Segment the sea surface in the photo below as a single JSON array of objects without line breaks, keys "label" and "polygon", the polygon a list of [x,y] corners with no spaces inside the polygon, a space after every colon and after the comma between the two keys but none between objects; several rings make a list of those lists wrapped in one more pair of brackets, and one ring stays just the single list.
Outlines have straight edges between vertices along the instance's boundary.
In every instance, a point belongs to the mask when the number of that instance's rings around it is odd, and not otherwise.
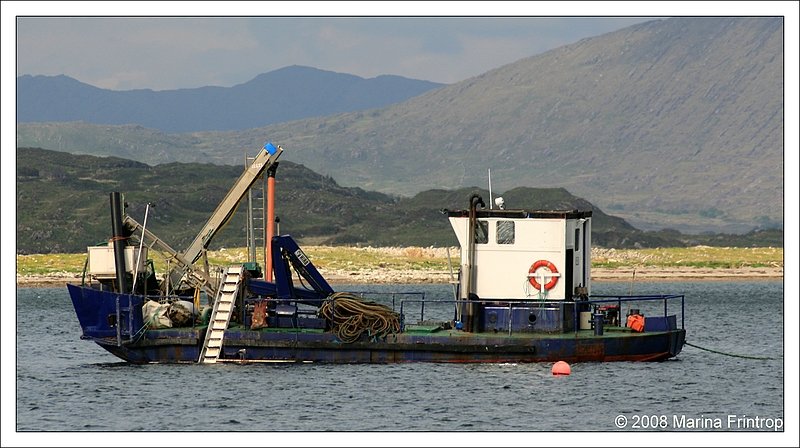
[{"label": "sea surface", "polygon": [[[81,331],[65,288],[18,288],[16,300],[16,433],[101,433],[106,444],[125,444],[125,437],[104,432],[157,431],[174,437],[174,432],[266,432],[257,439],[264,445],[270,437],[289,432],[390,432],[395,433],[498,432],[498,439],[486,443],[503,445],[502,434],[526,432],[522,443],[534,445],[544,443],[537,432],[669,431],[773,431],[784,416],[784,352],[783,285],[782,281],[743,281],[594,283],[592,294],[663,293],[685,294],[685,324],[688,342],[720,352],[773,359],[752,359],[723,355],[686,346],[676,359],[654,363],[575,363],[570,376],[552,376],[550,363],[518,364],[441,364],[343,365],[306,364],[128,365],[91,342],[80,339]],[[428,298],[451,299],[450,285],[371,285],[372,291],[405,290],[424,292]],[[333,285],[337,291],[366,291],[365,285]],[[369,446],[385,445],[374,440]],[[669,311],[680,313],[679,305]]]}]

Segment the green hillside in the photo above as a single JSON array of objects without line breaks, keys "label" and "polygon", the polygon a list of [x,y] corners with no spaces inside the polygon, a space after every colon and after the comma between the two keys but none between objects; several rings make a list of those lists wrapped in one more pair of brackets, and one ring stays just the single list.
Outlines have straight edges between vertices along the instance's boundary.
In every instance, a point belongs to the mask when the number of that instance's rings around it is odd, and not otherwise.
[{"label": "green hillside", "polygon": [[[188,245],[241,173],[244,167],[173,163],[152,166],[120,158],[77,155],[35,148],[18,148],[17,153],[17,229],[16,250],[18,254],[84,252],[88,246],[108,241],[111,231],[109,192],[123,192],[128,214],[142,224],[147,203],[153,204],[146,226],[174,248],[181,250]],[[474,187],[454,190],[427,190],[407,199],[338,185],[331,177],[320,175],[299,164],[281,160],[276,177],[276,213],[280,220],[280,232],[292,234],[301,244],[383,246],[455,246],[456,240],[442,209],[466,209],[469,196],[475,191],[489,199],[488,191]],[[593,210],[593,240],[595,245],[607,247],[663,247],[701,244],[735,246],[782,246],[782,232],[774,230],[741,235],[683,235],[675,231],[645,232],[636,229],[620,218],[608,215],[593,205],[561,188],[541,189],[519,187],[502,192],[508,208]],[[245,203],[212,243],[211,248],[245,246]]]}]

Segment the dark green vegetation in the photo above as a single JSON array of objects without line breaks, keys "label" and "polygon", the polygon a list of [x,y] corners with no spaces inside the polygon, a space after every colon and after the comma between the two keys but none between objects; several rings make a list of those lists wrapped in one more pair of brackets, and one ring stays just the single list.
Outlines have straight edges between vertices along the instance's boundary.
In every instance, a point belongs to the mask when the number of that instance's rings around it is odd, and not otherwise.
[{"label": "dark green vegetation", "polygon": [[[783,17],[681,17],[647,22],[565,46],[509,64],[455,84],[444,86],[393,106],[281,123],[245,131],[168,134],[136,126],[101,126],[78,123],[18,124],[17,146],[41,147],[78,153],[126,157],[152,164],[174,161],[241,165],[245,150],[259,148],[267,138],[288,149],[284,157],[335,179],[339,184],[399,195],[411,195],[433,188],[455,188],[486,185],[487,169],[491,169],[495,190],[502,191],[516,187],[563,188],[644,229],[675,228],[694,233],[710,230],[741,233],[757,227],[783,227],[784,30]],[[261,102],[269,108],[274,98],[262,97]]]},{"label": "dark green vegetation", "polygon": [[[19,148],[17,152],[17,254],[85,252],[87,246],[106,242],[111,234],[109,192],[123,192],[129,214],[142,224],[147,202],[153,203],[146,227],[178,250],[183,250],[191,241],[241,173],[244,166],[172,163],[153,166],[114,157],[80,156],[35,148]],[[277,215],[280,219],[280,233],[290,233],[302,244],[397,246],[455,246],[456,242],[446,216],[440,209],[464,209],[471,193],[477,191],[488,201],[488,191],[475,188],[424,191],[411,198],[400,198],[356,188],[341,187],[332,178],[320,175],[299,164],[281,160],[277,173],[276,182]],[[782,246],[782,232],[776,230],[755,232],[745,235],[683,235],[675,231],[641,232],[620,218],[607,215],[596,207],[561,188],[545,189],[519,187],[503,192],[507,208],[593,210],[593,239],[595,245],[606,247],[671,247],[702,244],[732,246]],[[211,248],[245,246],[245,213],[243,205],[214,241]]]}]

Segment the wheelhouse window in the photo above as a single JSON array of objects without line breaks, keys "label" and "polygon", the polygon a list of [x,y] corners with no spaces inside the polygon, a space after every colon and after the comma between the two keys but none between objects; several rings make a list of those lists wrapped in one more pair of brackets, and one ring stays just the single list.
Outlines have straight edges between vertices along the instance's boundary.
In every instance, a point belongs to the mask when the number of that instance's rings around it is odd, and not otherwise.
[{"label": "wheelhouse window", "polygon": [[497,229],[496,238],[497,244],[514,244],[515,240],[515,225],[514,221],[497,221],[496,231]]},{"label": "wheelhouse window", "polygon": [[576,252],[580,251],[580,232],[579,228],[576,228],[574,232],[574,247]]},{"label": "wheelhouse window", "polygon": [[484,221],[478,220],[475,227],[475,236],[474,234],[476,244],[488,244],[488,222]]}]

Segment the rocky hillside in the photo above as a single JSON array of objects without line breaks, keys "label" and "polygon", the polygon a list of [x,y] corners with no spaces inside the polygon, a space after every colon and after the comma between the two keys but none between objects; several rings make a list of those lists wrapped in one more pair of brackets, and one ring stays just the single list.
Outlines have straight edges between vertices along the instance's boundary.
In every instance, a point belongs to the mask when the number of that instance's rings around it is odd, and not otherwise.
[{"label": "rocky hillside", "polygon": [[563,188],[645,229],[673,228],[685,233],[734,232],[783,226],[783,17],[682,17],[647,22],[539,54],[392,106],[285,123],[245,131],[180,134],[161,134],[145,128],[58,124],[18,125],[18,145],[46,147],[70,152],[127,156],[150,164],[169,160],[239,164],[246,149],[260,147],[265,136],[289,149],[285,158],[337,179],[337,183],[406,197],[428,189],[453,189],[486,184],[488,168],[498,191],[516,187]]}]

